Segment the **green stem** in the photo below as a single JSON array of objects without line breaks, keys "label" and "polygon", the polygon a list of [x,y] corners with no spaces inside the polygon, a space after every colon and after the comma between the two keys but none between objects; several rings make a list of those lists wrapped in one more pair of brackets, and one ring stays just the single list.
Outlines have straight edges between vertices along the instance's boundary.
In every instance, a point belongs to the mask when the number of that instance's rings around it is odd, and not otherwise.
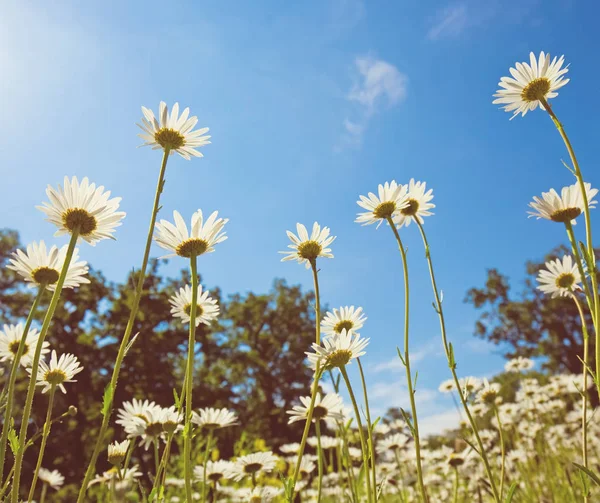
[{"label": "green stem", "polygon": [[368,441],[369,454],[371,465],[371,474],[373,481],[373,493],[374,501],[377,501],[377,487],[376,468],[375,447],[373,438],[372,425],[367,391],[366,382],[360,358],[357,358],[357,360],[362,386],[365,405],[366,417],[367,421]]},{"label": "green stem", "polygon": [[406,372],[407,383],[411,408],[413,423],[412,427],[416,453],[416,461],[418,484],[423,502],[428,503],[428,498],[423,479],[423,474],[421,456],[421,450],[415,394],[413,388],[412,375],[410,366],[409,347],[409,289],[408,266],[406,252],[397,229],[391,217],[388,217],[387,221],[395,236],[402,259],[404,283],[405,295],[405,313],[404,336],[404,364]]},{"label": "green stem", "polygon": [[43,487],[42,485],[42,490],[40,499],[40,503],[45,503],[45,500],[48,486],[47,483],[44,482]]},{"label": "green stem", "polygon": [[130,440],[124,463],[123,465],[123,469],[127,471],[133,451],[135,447],[135,440],[134,438],[130,439]]},{"label": "green stem", "polygon": [[582,307],[576,296],[574,294],[572,297],[577,307],[581,319],[584,349],[583,357],[582,376],[582,388],[581,392],[582,398],[582,463],[584,467],[588,468],[588,453],[587,410],[588,399],[587,398],[587,373],[589,353],[589,335],[587,329],[586,321]]},{"label": "green stem", "polygon": [[503,429],[501,420],[499,415],[497,406],[494,403],[494,412],[498,426],[498,430],[500,439],[501,453],[501,467],[500,486],[499,493],[501,501],[503,497],[504,482],[505,476],[505,454],[506,456],[505,447],[505,443]]},{"label": "green stem", "polygon": [[462,405],[479,447],[479,453],[484,465],[492,491],[494,499],[497,503],[501,501],[486,453],[482,442],[474,419],[470,411],[459,380],[456,371],[456,364],[453,350],[448,342],[441,298],[437,286],[429,245],[423,227],[420,222],[416,221],[422,236],[431,279],[432,287],[434,293],[435,299],[436,310],[438,314],[443,345],[450,370]]},{"label": "green stem", "polygon": [[53,405],[56,388],[56,386],[52,385],[49,395],[49,400],[46,418],[43,429],[42,440],[34,473],[28,498],[29,503],[32,501],[36,486],[39,473],[42,463],[46,445],[52,423],[51,416]]},{"label": "green stem", "polygon": [[[292,481],[293,483],[290,492],[287,496],[289,503],[293,503],[296,482],[297,482],[300,470],[300,466],[307,440],[318,390],[318,383],[322,374],[319,363],[316,366],[313,387],[311,394],[311,400],[304,429],[297,460]],[[315,342],[320,345],[320,297],[318,277],[318,271],[316,263],[316,258],[310,261],[312,270],[315,292]]]},{"label": "green stem", "polygon": [[207,476],[207,466],[209,458],[210,450],[210,446],[212,442],[213,432],[212,428],[210,428],[208,434],[204,457],[203,476],[202,499],[202,503],[206,503],[206,497],[207,479],[206,474]]},{"label": "green stem", "polygon": [[36,311],[42,296],[47,285],[41,284],[35,297],[24,326],[24,331],[18,346],[17,352],[12,362],[9,378],[4,419],[0,441],[0,481],[3,481],[4,466],[8,435],[11,428],[12,410],[14,395],[14,390],[21,358],[23,354],[28,333]]},{"label": "green stem", "polygon": [[362,426],[362,422],[360,418],[360,413],[345,366],[340,366],[340,371],[345,382],[354,410],[357,422],[358,431],[360,440],[365,474],[365,480],[367,488],[367,495],[369,503],[373,501],[373,496],[371,490],[371,484],[368,467],[368,451],[364,435],[364,431]]},{"label": "green stem", "polygon": [[198,285],[197,264],[197,256],[193,255],[190,259],[190,264],[192,284],[191,286],[192,292],[190,315],[188,347],[187,364],[185,377],[186,381],[186,400],[184,438],[184,469],[186,500],[192,502],[192,477],[191,448],[192,426],[191,422],[193,409],[192,404],[193,378],[195,351],[195,341]]},{"label": "green stem", "polygon": [[155,464],[155,480],[158,478],[159,474],[160,463],[159,450],[158,445],[160,438],[158,435],[153,441],[154,460]]},{"label": "green stem", "polygon": [[592,321],[595,326],[593,298],[589,286],[583,265],[583,263],[577,244],[571,222],[565,222],[565,226],[572,250],[580,276],[589,310],[592,316]]},{"label": "green stem", "polygon": [[165,485],[170,454],[173,437],[173,433],[170,433],[167,442],[164,454],[164,463],[162,469],[162,479],[161,486],[164,487]]},{"label": "green stem", "polygon": [[170,150],[166,148],[164,153],[155,194],[154,202],[143,258],[129,319],[118,351],[109,386],[111,391],[108,395],[109,407],[104,415],[99,433],[78,495],[77,503],[83,503],[89,483],[95,472],[97,459],[104,446],[104,441],[109,424],[112,411],[112,405],[118,382],[119,373],[134,326],[143,292],[143,288],[155,224],[160,207],[159,204],[165,181],[165,173]]},{"label": "green stem", "polygon": [[321,444],[321,440],[320,419],[315,422],[317,441],[318,470],[317,493],[317,503],[321,502],[322,489],[323,467],[323,453]]},{"label": "green stem", "polygon": [[[600,300],[598,297],[598,281],[596,271],[596,262],[592,236],[589,202],[585,188],[585,184],[579,164],[572,146],[563,126],[553,111],[546,99],[542,98],[540,101],[542,105],[546,110],[554,123],[568,151],[579,186],[583,200],[585,221],[588,271],[592,282],[593,298],[593,312],[594,328],[596,340],[595,349],[595,354],[596,376],[600,375],[600,343],[597,324],[600,320]],[[600,397],[600,379],[597,378],[597,390]]]},{"label": "green stem", "polygon": [[39,368],[39,363],[44,342],[51,322],[56,309],[76,245],[79,234],[79,229],[75,228],[72,232],[63,266],[51,300],[45,315],[32,362],[28,391],[22,417],[19,439],[19,446],[16,454],[14,463],[15,467],[11,495],[11,503],[17,503],[19,497],[20,479],[23,459],[29,422],[37,381],[37,375]]},{"label": "green stem", "polygon": [[455,466],[454,468],[455,476],[454,486],[454,490],[453,503],[458,503],[458,499],[459,479],[458,470]]}]

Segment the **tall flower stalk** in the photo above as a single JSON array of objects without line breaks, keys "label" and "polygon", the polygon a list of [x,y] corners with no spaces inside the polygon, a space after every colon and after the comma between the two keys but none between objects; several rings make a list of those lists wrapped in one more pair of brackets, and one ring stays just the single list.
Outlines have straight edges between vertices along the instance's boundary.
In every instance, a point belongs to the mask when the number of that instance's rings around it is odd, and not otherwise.
[{"label": "tall flower stalk", "polygon": [[361,379],[361,381],[365,406],[365,411],[367,423],[368,443],[369,455],[371,466],[371,470],[373,494],[376,501],[377,496],[376,460],[376,454],[373,436],[373,424],[371,419],[366,382],[360,358],[357,358],[357,362]]},{"label": "tall flower stalk", "polygon": [[22,416],[18,446],[14,463],[14,471],[11,495],[11,503],[18,503],[21,471],[27,437],[27,433],[37,381],[37,376],[43,344],[59,300],[71,260],[73,256],[78,238],[80,234],[80,224],[75,224],[71,231],[71,236],[63,266],[47,311],[45,315],[32,362],[32,369],[24,408]]},{"label": "tall flower stalk", "polygon": [[88,486],[94,473],[98,456],[103,449],[106,435],[110,421],[114,396],[117,386],[119,374],[134,327],[138,312],[139,306],[143,293],[143,289],[152,241],[153,232],[160,207],[160,199],[165,183],[165,175],[170,149],[165,147],[158,179],[146,242],[129,318],[118,351],[110,382],[104,396],[103,411],[103,418],[89,462],[78,495],[77,503],[83,503]]},{"label": "tall flower stalk", "polygon": [[12,409],[16,379],[21,360],[24,350],[27,337],[36,311],[45,289],[45,285],[40,285],[26,320],[21,339],[17,351],[12,362],[7,389],[6,402],[2,432],[0,439],[0,485],[3,481],[4,465],[7,444],[8,434],[12,426]]},{"label": "tall flower stalk", "polygon": [[422,237],[425,250],[425,254],[428,264],[432,287],[435,299],[435,309],[439,318],[442,341],[445,353],[455,386],[460,398],[461,403],[476,439],[479,448],[478,452],[484,464],[494,499],[497,503],[501,503],[501,497],[496,484],[487,455],[480,437],[476,423],[468,407],[467,401],[456,371],[457,366],[452,345],[448,342],[447,337],[445,321],[440,293],[437,287],[430,249],[422,223],[416,221]]}]

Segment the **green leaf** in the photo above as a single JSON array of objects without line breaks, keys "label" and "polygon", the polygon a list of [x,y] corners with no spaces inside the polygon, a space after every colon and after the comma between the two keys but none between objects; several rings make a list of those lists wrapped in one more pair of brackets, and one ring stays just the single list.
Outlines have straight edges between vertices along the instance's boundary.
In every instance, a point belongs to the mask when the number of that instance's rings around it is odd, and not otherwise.
[{"label": "green leaf", "polygon": [[593,472],[589,469],[577,463],[573,463],[577,468],[583,472],[592,479],[592,480],[596,485],[600,486],[600,478]]},{"label": "green leaf", "polygon": [[398,356],[400,359],[404,367],[405,365],[406,367],[406,364],[404,358],[402,357],[401,352],[398,346],[397,349]]},{"label": "green leaf", "polygon": [[416,432],[413,426],[409,416],[406,411],[402,408],[400,408],[401,413],[404,419],[408,426],[413,438],[416,438]]},{"label": "green leaf", "polygon": [[12,426],[9,431],[8,436],[9,443],[11,450],[13,453],[15,456],[19,448],[19,440],[16,431]]},{"label": "green leaf", "polygon": [[103,397],[102,415],[105,416],[108,414],[112,404],[113,394],[113,390],[110,384],[108,384],[105,389]]},{"label": "green leaf", "polygon": [[475,445],[465,438],[464,437],[460,437],[478,454],[481,458],[481,455],[479,451],[475,446]]},{"label": "green leaf", "polygon": [[513,497],[516,491],[517,487],[517,482],[513,482],[510,487],[507,494],[505,501],[505,503],[511,503]]},{"label": "green leaf", "polygon": [[181,406],[181,402],[178,394],[176,389],[174,387],[173,390],[174,402],[177,410],[180,410]]},{"label": "green leaf", "polygon": [[455,359],[453,346],[452,343],[449,343],[448,360],[448,364],[451,369],[455,369],[456,367],[456,363]]}]

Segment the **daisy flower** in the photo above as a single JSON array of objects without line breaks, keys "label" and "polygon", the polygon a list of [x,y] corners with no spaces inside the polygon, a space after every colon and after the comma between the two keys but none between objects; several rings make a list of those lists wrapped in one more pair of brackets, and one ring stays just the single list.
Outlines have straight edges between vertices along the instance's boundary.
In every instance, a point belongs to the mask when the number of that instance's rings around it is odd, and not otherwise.
[{"label": "daisy flower", "polygon": [[297,260],[300,264],[305,263],[307,269],[310,268],[312,262],[316,261],[317,257],[334,258],[329,247],[336,238],[335,236],[330,236],[330,230],[327,226],[322,228],[316,221],[313,225],[310,237],[304,224],[297,223],[296,229],[298,236],[290,231],[286,231],[287,235],[292,242],[288,247],[293,251],[283,251],[278,253],[286,254],[281,261]]},{"label": "daisy flower", "polygon": [[254,476],[259,472],[270,472],[274,469],[278,459],[271,451],[266,452],[258,452],[238,457],[232,467],[232,478],[237,481],[240,481],[247,476]]},{"label": "daisy flower", "polygon": [[110,464],[115,465],[120,465],[125,458],[129,447],[129,440],[125,440],[121,442],[116,441],[108,445],[108,460]]},{"label": "daisy flower", "polygon": [[64,177],[64,187],[58,186],[58,190],[48,185],[46,193],[50,201],[36,207],[47,215],[47,220],[59,227],[54,236],[70,234],[77,229],[80,237],[93,246],[99,241],[107,238],[114,239],[113,235],[115,228],[121,225],[121,220],[125,217],[126,213],[117,211],[121,198],[110,198],[111,192],[105,191],[103,186],[97,187],[85,177],[81,182],[74,176],[70,181],[68,177]]},{"label": "daisy flower", "polygon": [[[312,417],[313,422],[320,420],[324,420],[333,423],[336,421],[342,421],[344,417],[341,411],[343,404],[342,398],[336,393],[329,393],[323,396],[317,395],[314,406]],[[306,421],[310,407],[311,400],[311,396],[304,396],[300,398],[302,405],[297,405],[285,412],[290,415],[288,424],[300,421]]]},{"label": "daisy flower", "polygon": [[[571,222],[574,226],[576,223],[575,219],[585,210],[583,197],[578,183],[572,185],[562,188],[560,196],[553,188],[548,192],[542,192],[542,198],[534,197],[534,201],[528,205],[535,210],[528,212],[529,217],[541,218],[561,223]],[[598,194],[598,189],[592,189],[590,183],[584,183],[589,208],[594,208],[597,203],[593,198]]]},{"label": "daisy flower", "polygon": [[179,212],[173,211],[174,224],[164,219],[156,224],[156,234],[154,239],[160,247],[174,252],[171,256],[176,255],[187,258],[213,252],[215,245],[227,239],[223,228],[229,219],[218,218],[218,211],[213,212],[204,222],[202,210],[198,209],[192,216],[190,232],[185,222]]},{"label": "daisy flower", "polygon": [[167,434],[171,434],[175,433],[178,429],[182,428],[181,423],[183,419],[182,413],[178,412],[174,406],[169,407],[161,409],[160,419],[163,429]]},{"label": "daisy flower", "polygon": [[[127,487],[137,478],[141,477],[142,475],[137,465],[133,465],[132,467],[118,471],[115,467],[102,473],[102,475],[98,475],[90,481],[90,486],[98,483],[108,485],[115,479],[117,480],[117,491],[119,488],[118,483],[120,482],[124,483],[122,487]],[[120,479],[122,476],[122,482]]]},{"label": "daisy flower", "polygon": [[235,425],[237,424],[237,417],[234,413],[225,408],[218,409],[214,408],[204,408],[196,412],[194,411],[192,415],[192,422],[202,428],[211,429],[217,429]]},{"label": "daisy flower", "polygon": [[383,450],[392,450],[392,451],[403,448],[409,441],[409,437],[404,434],[400,433],[396,433],[385,438],[379,442],[378,446]]},{"label": "daisy flower", "polygon": [[[63,393],[67,393],[63,383],[68,382],[77,382],[72,378],[84,369],[83,368],[77,358],[71,354],[63,354],[58,358],[56,351],[52,350],[49,364],[42,360],[39,363],[39,370],[36,377],[37,385],[43,387],[42,394],[57,386]],[[31,374],[33,369],[27,367],[27,371]]]},{"label": "daisy flower", "polygon": [[551,260],[545,264],[546,269],[539,270],[537,278],[539,284],[538,289],[547,294],[551,294],[553,298],[561,296],[568,296],[573,294],[574,290],[581,290],[580,284],[582,280],[577,267],[570,255],[566,255],[561,259]]},{"label": "daisy flower", "polygon": [[563,76],[568,72],[568,67],[563,68],[564,56],[550,60],[550,56],[542,51],[537,59],[534,53],[530,51],[530,62],[515,63],[516,68],[510,68],[509,70],[513,78],[503,76],[498,84],[500,88],[494,96],[493,104],[501,104],[503,109],[507,112],[513,112],[511,119],[520,113],[524,116],[529,111],[535,110],[538,106],[542,106],[544,102],[559,95],[555,92],[570,81]]},{"label": "daisy flower", "polygon": [[[54,244],[48,251],[43,240],[38,243],[34,242],[28,245],[25,252],[17,249],[9,260],[11,262],[6,267],[18,273],[28,283],[30,288],[41,285],[51,291],[55,291],[55,285],[58,280],[63,267],[67,252],[68,245],[58,248]],[[76,247],[68,268],[63,288],[75,288],[84,283],[91,283],[85,276],[88,272],[87,261],[78,261],[78,251]]]},{"label": "daisy flower", "polygon": [[[220,460],[214,461],[209,460],[206,466],[206,476],[209,481],[216,483],[221,481],[221,479],[227,479],[231,478],[232,463],[229,461]],[[204,477],[204,465],[194,467],[194,475],[197,480],[203,481]]]},{"label": "daisy flower", "polygon": [[[0,361],[13,361],[17,353],[20,342],[24,334],[24,324],[20,323],[16,325],[4,325],[2,330],[0,330]],[[30,328],[26,338],[22,356],[21,355],[20,364],[26,367],[32,364],[34,348],[36,347],[39,336],[38,329]],[[42,347],[42,355],[49,353],[49,343],[45,340]]]},{"label": "daisy flower", "polygon": [[357,331],[363,327],[364,323],[367,319],[363,312],[362,307],[355,308],[354,306],[346,306],[335,309],[331,312],[327,312],[321,324],[321,331],[327,335],[332,335],[339,334],[343,329]]},{"label": "daisy flower", "polygon": [[280,446],[279,450],[284,454],[296,454],[299,452],[300,448],[300,444],[298,443],[291,443],[287,444],[284,444]]},{"label": "daisy flower", "polygon": [[124,427],[129,423],[135,420],[141,419],[147,421],[150,416],[150,414],[153,409],[160,408],[155,402],[147,400],[142,401],[134,398],[131,402],[123,402],[122,407],[118,411],[116,423]]},{"label": "daisy flower", "polygon": [[358,213],[355,222],[365,225],[370,225],[377,222],[377,228],[387,219],[396,215],[398,211],[406,206],[407,202],[407,186],[397,184],[394,180],[378,186],[378,196],[370,192],[367,197],[361,195],[357,204],[367,212]]},{"label": "daisy flower", "polygon": [[439,384],[438,390],[443,393],[449,393],[456,389],[455,382],[451,379],[443,381],[440,385]]},{"label": "daisy flower", "polygon": [[523,357],[518,356],[509,360],[505,365],[505,371],[510,372],[517,372],[530,370],[534,365],[533,360]]},{"label": "daisy flower", "polygon": [[44,468],[40,468],[38,475],[39,480],[53,488],[53,489],[58,490],[64,483],[64,476],[57,470],[49,470]]},{"label": "daisy flower", "polygon": [[365,349],[369,342],[369,339],[362,338],[357,334],[342,328],[341,333],[336,335],[324,338],[321,346],[313,342],[312,347],[314,353],[307,352],[306,354],[311,365],[316,368],[317,362],[321,364],[323,369],[326,370],[347,365],[354,359],[364,355]]},{"label": "daisy flower", "polygon": [[154,407],[146,410],[146,414],[145,418],[133,418],[123,426],[129,438],[142,437],[139,445],[144,447],[146,451],[153,442],[158,442],[160,438],[163,438],[165,431],[163,425],[163,408],[159,406]]},{"label": "daisy flower", "polygon": [[301,460],[299,469],[299,473],[303,476],[307,476],[314,471],[316,467],[315,463],[311,460],[305,457],[304,456]]},{"label": "daisy flower", "polygon": [[500,397],[498,396],[501,388],[500,384],[496,383],[491,383],[484,377],[483,383],[483,387],[478,391],[477,396],[477,400],[481,403],[489,405],[495,405]]},{"label": "daisy flower", "polygon": [[432,189],[426,190],[426,182],[416,182],[412,178],[408,185],[408,189],[405,206],[396,213],[392,219],[399,229],[403,226],[409,226],[411,221],[415,220],[422,224],[424,223],[423,217],[434,215],[430,210],[436,206],[430,202],[433,198]]},{"label": "daisy flower", "polygon": [[[219,314],[219,307],[216,300],[209,296],[209,291],[203,291],[202,286],[198,284],[197,294],[196,327],[201,323],[209,325],[212,320],[216,319]],[[169,299],[171,306],[171,314],[175,317],[181,318],[182,322],[189,323],[190,319],[192,295],[192,290],[191,286],[187,285],[184,287],[180,288],[179,292]]]},{"label": "daisy flower", "polygon": [[167,103],[160,101],[158,119],[154,115],[152,111],[142,106],[142,112],[144,116],[141,120],[142,124],[136,124],[144,131],[138,136],[144,140],[143,146],[149,145],[154,149],[169,149],[171,155],[176,152],[185,159],[190,160],[192,156],[203,157],[203,154],[196,149],[210,143],[211,136],[204,135],[209,131],[208,127],[203,128],[193,131],[198,121],[196,116],[189,117],[189,108],[185,108],[179,116],[179,104],[175,103],[169,115]]}]

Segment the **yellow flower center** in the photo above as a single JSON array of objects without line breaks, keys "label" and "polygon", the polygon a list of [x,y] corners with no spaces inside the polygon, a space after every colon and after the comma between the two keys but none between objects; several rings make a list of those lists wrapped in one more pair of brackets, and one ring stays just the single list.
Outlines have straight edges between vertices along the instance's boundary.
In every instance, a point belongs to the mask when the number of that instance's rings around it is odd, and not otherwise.
[{"label": "yellow flower center", "polygon": [[250,503],[262,503],[263,500],[261,496],[251,496],[250,501]]},{"label": "yellow flower center", "polygon": [[482,391],[480,396],[482,401],[487,404],[490,405],[494,404],[496,400],[497,394],[496,390],[492,388],[488,389],[486,389]]},{"label": "yellow flower center", "polygon": [[397,208],[396,203],[392,201],[387,201],[378,205],[373,211],[373,215],[377,218],[385,219],[386,218],[391,217]]},{"label": "yellow flower center", "polygon": [[177,150],[185,145],[185,138],[180,132],[173,129],[167,128],[162,128],[154,134],[154,138],[156,142],[166,149]]},{"label": "yellow flower center", "polygon": [[244,471],[249,474],[253,474],[257,472],[261,469],[263,465],[260,463],[254,462],[256,463],[250,463],[245,465],[244,467]]},{"label": "yellow flower center", "polygon": [[569,222],[579,216],[582,212],[580,208],[576,207],[572,207],[570,208],[566,208],[556,211],[550,215],[551,220],[557,222],[564,223]]},{"label": "yellow flower center", "polygon": [[347,364],[350,360],[352,356],[352,352],[349,350],[336,350],[328,356],[326,363],[326,367],[330,368],[341,367]]},{"label": "yellow flower center", "polygon": [[311,240],[301,243],[298,247],[298,255],[302,258],[308,260],[313,260],[317,258],[320,254],[322,250],[322,246],[318,242]]},{"label": "yellow flower center", "polygon": [[88,236],[97,229],[97,222],[95,217],[86,210],[81,208],[69,208],[62,214],[63,225],[72,233],[76,228],[81,236]]},{"label": "yellow flower center", "polygon": [[555,282],[557,287],[563,289],[571,289],[575,283],[575,276],[571,273],[563,273],[556,278]]},{"label": "yellow flower center", "polygon": [[[191,304],[186,304],[183,309],[186,315],[190,316],[191,314]],[[198,304],[196,307],[196,317],[200,316],[203,314],[203,310],[202,306]]]},{"label": "yellow flower center", "polygon": [[464,465],[464,458],[458,455],[454,454],[452,454],[448,460],[449,465],[453,467],[457,467],[462,465],[463,463]]},{"label": "yellow flower center", "polygon": [[313,410],[313,417],[315,420],[319,420],[324,418],[326,417],[328,413],[328,409],[322,406],[318,405],[316,405]]},{"label": "yellow flower center", "polygon": [[338,334],[342,332],[343,329],[346,329],[348,331],[352,329],[354,325],[354,323],[350,320],[343,320],[339,322],[334,326],[334,332]]},{"label": "yellow flower center", "polygon": [[193,238],[185,241],[178,245],[175,251],[177,255],[188,258],[201,255],[206,252],[209,246],[207,241],[202,239],[197,238]]},{"label": "yellow flower center", "polygon": [[57,282],[59,278],[59,272],[55,269],[43,266],[44,267],[39,267],[32,271],[31,275],[34,281],[38,284],[42,284],[49,285],[53,284]]},{"label": "yellow flower center", "polygon": [[[12,341],[9,345],[9,350],[13,355],[17,354],[20,341],[16,340],[18,341]],[[29,348],[27,344],[25,344],[24,347],[22,356],[25,356],[28,352]]]},{"label": "yellow flower center", "polygon": [[161,423],[157,422],[152,422],[154,423],[148,423],[145,428],[145,434],[148,436],[155,437],[159,435],[163,432],[163,426]]},{"label": "yellow flower center", "polygon": [[407,206],[406,206],[400,210],[403,215],[408,216],[413,216],[417,214],[419,208],[419,204],[417,200],[410,198],[408,202]]},{"label": "yellow flower center", "polygon": [[222,478],[224,474],[222,473],[214,472],[216,473],[212,473],[207,476],[209,480],[213,482],[217,482]]},{"label": "yellow flower center", "polygon": [[524,101],[529,102],[537,101],[545,97],[550,90],[550,82],[547,78],[543,77],[535,79],[525,86],[521,94],[521,97]]},{"label": "yellow flower center", "polygon": [[44,376],[44,380],[48,383],[52,385],[57,385],[62,384],[66,379],[67,381],[67,376],[65,372],[61,369],[54,369],[46,371]]},{"label": "yellow flower center", "polygon": [[116,465],[120,465],[123,460],[124,460],[126,453],[120,450],[116,449],[117,450],[111,450],[108,455],[108,459],[109,463],[116,466]]}]

